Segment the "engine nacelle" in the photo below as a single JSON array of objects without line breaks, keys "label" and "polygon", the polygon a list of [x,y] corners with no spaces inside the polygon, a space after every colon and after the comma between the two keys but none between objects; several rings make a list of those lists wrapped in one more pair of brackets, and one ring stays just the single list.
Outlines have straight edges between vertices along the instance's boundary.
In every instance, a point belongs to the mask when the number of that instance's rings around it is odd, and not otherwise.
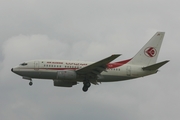
[{"label": "engine nacelle", "polygon": [[71,82],[59,80],[54,80],[54,86],[61,87],[72,87],[72,86],[77,84],[77,82]]},{"label": "engine nacelle", "polygon": [[70,80],[78,78],[77,77],[77,75],[75,71],[71,70],[60,70],[62,71],[58,71],[57,74],[57,78],[55,79],[62,80]]}]

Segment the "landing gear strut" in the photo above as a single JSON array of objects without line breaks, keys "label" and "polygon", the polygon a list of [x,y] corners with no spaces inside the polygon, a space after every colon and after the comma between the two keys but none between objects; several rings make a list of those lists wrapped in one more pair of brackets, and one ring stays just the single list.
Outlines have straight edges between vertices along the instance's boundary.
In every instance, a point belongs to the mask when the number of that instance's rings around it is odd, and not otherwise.
[{"label": "landing gear strut", "polygon": [[88,81],[90,80],[85,79],[83,83],[83,84],[84,85],[82,89],[85,93],[91,85],[92,84]]},{"label": "landing gear strut", "polygon": [[31,82],[30,80],[29,85],[32,86],[33,84],[32,80]]}]

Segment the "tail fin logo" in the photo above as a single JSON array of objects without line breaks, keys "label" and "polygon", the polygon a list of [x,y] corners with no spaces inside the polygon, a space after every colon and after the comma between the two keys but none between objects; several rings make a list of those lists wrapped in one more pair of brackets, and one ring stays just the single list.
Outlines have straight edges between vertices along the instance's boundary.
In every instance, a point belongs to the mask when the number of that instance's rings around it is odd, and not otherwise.
[{"label": "tail fin logo", "polygon": [[146,56],[150,57],[154,57],[157,53],[156,49],[153,47],[149,47],[147,48],[146,48],[144,52]]}]

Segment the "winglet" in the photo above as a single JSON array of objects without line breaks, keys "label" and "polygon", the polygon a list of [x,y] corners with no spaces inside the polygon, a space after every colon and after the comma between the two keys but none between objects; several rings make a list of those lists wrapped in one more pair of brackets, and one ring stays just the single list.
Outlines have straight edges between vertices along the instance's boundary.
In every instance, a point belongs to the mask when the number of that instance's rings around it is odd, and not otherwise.
[{"label": "winglet", "polygon": [[141,68],[144,70],[157,70],[161,67],[168,62],[170,61],[168,60],[158,63],[145,67]]},{"label": "winglet", "polygon": [[114,54],[109,57],[113,57],[114,59],[122,55],[123,54]]}]

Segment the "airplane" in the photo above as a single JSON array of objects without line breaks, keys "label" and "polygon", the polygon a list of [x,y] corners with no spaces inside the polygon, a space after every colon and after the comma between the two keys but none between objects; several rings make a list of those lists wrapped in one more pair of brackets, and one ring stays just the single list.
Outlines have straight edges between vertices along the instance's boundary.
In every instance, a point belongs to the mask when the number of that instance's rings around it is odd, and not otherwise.
[{"label": "airplane", "polygon": [[71,87],[78,84],[78,83],[83,82],[83,86],[82,89],[85,93],[88,89],[91,85],[91,84],[98,85],[98,83],[105,82],[111,82],[128,80],[146,76],[151,75],[157,73],[159,68],[168,62],[170,61],[168,60],[162,62],[156,63],[159,53],[160,49],[165,33],[166,32],[157,32],[140,50],[135,56],[130,59],[125,60],[117,62],[111,62],[115,59],[121,55],[122,54],[114,54],[106,58],[96,62],[71,61],[61,60],[33,60],[24,62],[16,67],[15,67],[10,70],[18,75],[20,75],[24,79],[30,80],[29,84],[30,86],[33,84],[32,80],[33,78],[38,79],[49,79],[53,80],[54,84],[54,86],[63,87]]}]

